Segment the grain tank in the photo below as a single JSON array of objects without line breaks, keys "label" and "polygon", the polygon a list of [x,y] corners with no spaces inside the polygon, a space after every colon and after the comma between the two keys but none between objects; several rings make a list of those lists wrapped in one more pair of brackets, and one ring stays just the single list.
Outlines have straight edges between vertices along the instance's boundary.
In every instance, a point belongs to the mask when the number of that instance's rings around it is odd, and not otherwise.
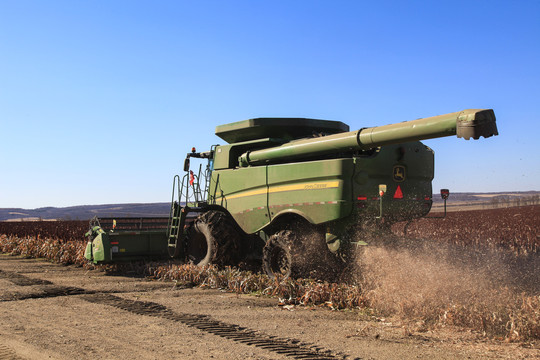
[{"label": "grain tank", "polygon": [[[343,122],[300,118],[258,118],[217,126],[215,134],[228,143],[214,146],[210,151],[188,153],[185,164],[186,176],[175,178],[169,224],[168,245],[170,255],[185,257],[198,264],[212,263],[231,264],[262,257],[263,267],[271,277],[277,273],[296,276],[328,271],[319,265],[332,264],[334,259],[346,259],[349,252],[361,240],[362,226],[367,223],[388,226],[394,222],[426,216],[432,205],[432,181],[434,173],[434,152],[419,140],[456,135],[464,139],[487,137],[498,134],[493,110],[468,110],[422,119],[351,131]],[[189,169],[190,158],[208,159],[208,166],[196,174]],[[187,214],[198,214],[197,220],[187,221]]]}]

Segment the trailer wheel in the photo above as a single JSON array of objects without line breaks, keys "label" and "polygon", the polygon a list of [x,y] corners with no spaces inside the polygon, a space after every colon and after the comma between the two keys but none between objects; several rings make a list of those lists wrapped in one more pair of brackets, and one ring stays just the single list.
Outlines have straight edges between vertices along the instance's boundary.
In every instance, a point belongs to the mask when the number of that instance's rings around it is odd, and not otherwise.
[{"label": "trailer wheel", "polygon": [[207,211],[199,216],[194,223],[189,237],[187,241],[187,249],[186,249],[188,260],[198,266],[203,266],[208,264],[227,265],[234,265],[238,261],[240,236],[229,216],[220,211]]}]

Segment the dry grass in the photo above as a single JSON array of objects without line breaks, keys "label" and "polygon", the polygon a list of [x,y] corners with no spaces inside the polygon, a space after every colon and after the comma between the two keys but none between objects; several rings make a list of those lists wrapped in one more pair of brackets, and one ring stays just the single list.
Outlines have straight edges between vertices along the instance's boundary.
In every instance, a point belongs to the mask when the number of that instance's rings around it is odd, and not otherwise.
[{"label": "dry grass", "polygon": [[311,279],[271,279],[266,275],[229,267],[222,269],[212,266],[199,267],[189,264],[175,265],[160,266],[154,269],[154,276],[158,279],[175,281],[184,286],[196,286],[225,289],[238,293],[257,294],[279,297],[284,304],[308,305],[322,305],[337,309],[345,309],[365,307],[366,303],[359,286],[353,285],[331,283],[318,281]]},{"label": "dry grass", "polygon": [[0,235],[0,252],[7,253],[14,255],[20,255],[29,258],[45,258],[52,261],[66,265],[73,264],[82,266],[87,264],[87,261],[84,257],[84,253],[86,241],[69,241],[67,242],[62,240],[36,237],[21,238],[13,236]]}]

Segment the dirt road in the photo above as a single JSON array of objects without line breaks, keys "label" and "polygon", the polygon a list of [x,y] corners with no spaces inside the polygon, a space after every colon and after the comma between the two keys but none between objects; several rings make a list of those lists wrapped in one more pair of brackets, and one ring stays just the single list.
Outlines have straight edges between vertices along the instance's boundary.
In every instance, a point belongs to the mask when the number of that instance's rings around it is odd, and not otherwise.
[{"label": "dirt road", "polygon": [[126,359],[355,359],[433,359],[540,358],[540,350],[486,340],[469,332],[446,328],[434,331],[410,332],[398,323],[387,319],[372,320],[359,312],[339,312],[321,308],[279,307],[278,300],[195,288],[179,288],[172,284],[125,276],[109,276],[99,271],[58,265],[41,260],[23,259],[0,254],[0,359]]}]

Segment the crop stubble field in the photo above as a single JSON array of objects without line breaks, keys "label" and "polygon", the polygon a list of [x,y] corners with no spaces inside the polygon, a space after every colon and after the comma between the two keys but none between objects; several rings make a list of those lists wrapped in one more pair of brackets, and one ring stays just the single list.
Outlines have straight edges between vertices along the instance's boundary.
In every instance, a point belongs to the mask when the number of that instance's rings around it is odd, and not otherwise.
[{"label": "crop stubble field", "polygon": [[[235,268],[219,269],[212,267],[199,268],[186,264],[169,263],[142,263],[119,266],[104,266],[99,269],[109,272],[135,271],[155,279],[175,281],[178,286],[198,286],[224,289],[231,292],[263,295],[276,298],[280,306],[290,308],[300,306],[312,308],[349,309],[364,314],[366,319],[377,321],[390,319],[401,326],[405,334],[410,336],[450,326],[474,332],[480,337],[494,341],[514,342],[537,349],[540,336],[540,205],[449,213],[445,219],[419,219],[408,225],[402,223],[393,225],[393,235],[384,246],[370,246],[359,250],[355,265],[347,268],[340,282],[330,283],[304,279],[273,281],[263,275]],[[26,257],[46,258],[64,264],[73,264],[90,269],[95,267],[81,257],[87,241],[82,237],[88,226],[87,221],[60,221],[56,222],[0,222],[0,251]]]}]

